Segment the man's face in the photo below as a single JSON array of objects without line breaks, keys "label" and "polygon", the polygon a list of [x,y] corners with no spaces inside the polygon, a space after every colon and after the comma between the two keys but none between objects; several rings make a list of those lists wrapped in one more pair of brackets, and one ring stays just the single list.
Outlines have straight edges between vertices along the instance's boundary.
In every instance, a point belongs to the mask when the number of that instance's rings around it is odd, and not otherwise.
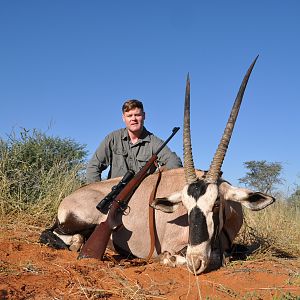
[{"label": "man's face", "polygon": [[145,112],[144,112],[139,108],[134,108],[134,109],[127,111],[129,112],[124,112],[122,117],[128,130],[134,133],[137,133],[142,131],[144,123],[145,117]]}]

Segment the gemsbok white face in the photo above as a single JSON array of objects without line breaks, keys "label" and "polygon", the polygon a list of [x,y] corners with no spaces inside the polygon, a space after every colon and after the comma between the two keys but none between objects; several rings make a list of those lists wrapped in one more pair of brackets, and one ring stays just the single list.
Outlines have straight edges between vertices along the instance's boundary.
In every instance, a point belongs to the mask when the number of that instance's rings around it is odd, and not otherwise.
[{"label": "gemsbok white face", "polygon": [[211,254],[211,244],[214,234],[214,227],[213,210],[215,203],[218,198],[218,188],[216,184],[207,184],[204,180],[199,180],[184,187],[182,195],[182,201],[188,212],[189,232],[189,241],[186,256],[188,268],[194,273],[201,273],[207,268]]}]

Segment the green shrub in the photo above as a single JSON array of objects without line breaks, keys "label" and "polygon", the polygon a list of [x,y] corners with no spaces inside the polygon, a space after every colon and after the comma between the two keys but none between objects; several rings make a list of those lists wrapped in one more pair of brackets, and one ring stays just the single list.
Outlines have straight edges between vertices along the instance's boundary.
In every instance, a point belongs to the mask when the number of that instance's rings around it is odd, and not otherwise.
[{"label": "green shrub", "polygon": [[[70,139],[63,139],[56,137],[51,137],[35,129],[31,130],[22,129],[18,134],[11,133],[6,140],[0,138],[0,205],[2,215],[11,212],[21,212],[38,205],[52,195],[53,198],[58,190],[60,194],[65,194],[71,191],[75,186],[79,186],[83,180],[84,158],[87,153],[84,146],[77,143]],[[67,181],[72,188],[66,188]]]}]

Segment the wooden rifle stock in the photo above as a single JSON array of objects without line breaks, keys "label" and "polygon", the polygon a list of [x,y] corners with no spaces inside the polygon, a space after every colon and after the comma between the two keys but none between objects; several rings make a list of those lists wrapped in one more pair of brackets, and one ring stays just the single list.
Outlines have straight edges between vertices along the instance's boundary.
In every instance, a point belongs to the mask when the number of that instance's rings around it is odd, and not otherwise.
[{"label": "wooden rifle stock", "polygon": [[132,178],[115,198],[111,206],[106,220],[97,225],[95,229],[81,249],[78,259],[85,258],[96,258],[102,260],[108,243],[113,230],[122,224],[121,218],[118,218],[126,208],[129,201],[131,197],[137,188],[144,179],[148,174],[150,169],[153,165],[157,158],[158,153],[164,148],[169,141],[176,133],[179,129],[179,127],[174,127],[171,135],[153,155],[150,159],[140,171]]}]

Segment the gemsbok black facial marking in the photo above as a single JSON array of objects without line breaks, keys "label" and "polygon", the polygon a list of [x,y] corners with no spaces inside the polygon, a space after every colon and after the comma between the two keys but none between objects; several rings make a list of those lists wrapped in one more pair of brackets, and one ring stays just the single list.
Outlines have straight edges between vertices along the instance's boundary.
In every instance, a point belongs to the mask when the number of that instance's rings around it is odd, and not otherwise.
[{"label": "gemsbok black facial marking", "polygon": [[197,180],[196,182],[192,183],[188,186],[187,192],[188,196],[189,196],[193,197],[196,201],[203,195],[206,193],[207,188],[207,184],[205,181],[201,180]]},{"label": "gemsbok black facial marking", "polygon": [[189,215],[189,225],[190,223],[189,240],[191,245],[198,245],[205,241],[209,240],[209,234],[207,228],[207,224],[205,215],[203,213],[200,208],[196,206],[191,211]]}]

